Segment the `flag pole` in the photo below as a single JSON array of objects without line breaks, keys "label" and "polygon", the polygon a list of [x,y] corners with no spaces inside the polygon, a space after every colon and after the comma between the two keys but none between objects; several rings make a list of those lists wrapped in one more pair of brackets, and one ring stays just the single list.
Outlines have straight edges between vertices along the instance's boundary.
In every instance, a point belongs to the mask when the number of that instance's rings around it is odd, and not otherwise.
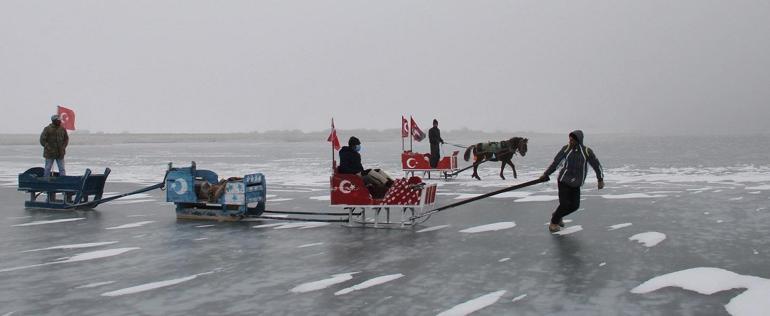
[{"label": "flag pole", "polygon": [[[334,141],[332,140],[331,144],[332,166],[332,173],[334,173],[335,169],[336,162],[334,152]],[[334,123],[332,117],[332,129],[330,133],[334,133],[335,131]]]},{"label": "flag pole", "polygon": [[405,119],[402,115],[401,126],[401,130],[402,148],[402,152],[406,151],[405,150],[405,143],[404,138],[402,132],[403,134],[403,123]]},{"label": "flag pole", "polygon": [[412,143],[413,135],[413,128],[412,124],[413,118],[410,114],[409,130],[410,140],[410,151],[414,152],[413,151],[413,141]]}]

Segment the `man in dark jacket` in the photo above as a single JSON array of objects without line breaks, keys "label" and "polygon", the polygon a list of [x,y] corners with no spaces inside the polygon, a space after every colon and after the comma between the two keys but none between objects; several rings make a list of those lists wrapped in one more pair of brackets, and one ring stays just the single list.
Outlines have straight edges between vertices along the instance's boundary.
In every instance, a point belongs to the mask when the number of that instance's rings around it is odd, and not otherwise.
[{"label": "man in dark jacket", "polygon": [[441,157],[439,144],[443,144],[444,142],[440,135],[440,131],[438,127],[438,122],[435,118],[433,121],[433,127],[429,131],[429,139],[431,151],[430,164],[431,168],[436,168],[437,165]]},{"label": "man in dark jacket", "polygon": [[580,204],[580,187],[584,184],[588,171],[588,164],[594,169],[598,182],[598,189],[604,189],[603,171],[600,163],[593,151],[583,144],[583,132],[579,130],[575,130],[569,134],[569,144],[564,146],[556,155],[555,159],[540,178],[547,179],[558,168],[560,164],[564,163],[558,177],[559,205],[553,213],[549,225],[549,230],[553,232],[559,231],[560,227],[564,227],[563,218],[577,210]]},{"label": "man in dark jacket", "polygon": [[60,176],[66,176],[64,158],[69,139],[66,129],[61,126],[61,122],[58,115],[53,115],[51,118],[52,123],[44,128],[40,136],[40,144],[44,147],[44,151],[43,155],[45,159],[44,177],[50,177],[52,166],[55,160],[57,164]]},{"label": "man in dark jacket", "polygon": [[361,149],[361,143],[359,139],[353,136],[348,140],[348,146],[343,146],[339,151],[340,163],[337,170],[339,173],[348,174],[356,174],[361,175],[364,169],[361,163],[361,157],[359,153]]}]

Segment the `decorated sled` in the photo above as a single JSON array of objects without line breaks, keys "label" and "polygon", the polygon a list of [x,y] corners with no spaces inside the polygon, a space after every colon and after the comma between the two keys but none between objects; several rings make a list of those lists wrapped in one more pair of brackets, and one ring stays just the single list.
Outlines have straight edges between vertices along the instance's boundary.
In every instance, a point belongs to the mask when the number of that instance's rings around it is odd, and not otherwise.
[{"label": "decorated sled", "polygon": [[[330,207],[334,209],[340,209],[348,212],[348,225],[352,226],[359,225],[363,226],[372,225],[376,228],[383,226],[398,225],[402,227],[408,225],[414,225],[415,221],[410,219],[421,215],[435,204],[437,185],[423,183],[419,177],[396,179],[381,199],[373,196],[360,176],[353,174],[342,174],[334,172],[330,179]],[[397,222],[391,219],[391,209],[400,210],[400,218]],[[384,222],[380,215],[384,210]],[[359,208],[360,212],[356,213]]]},{"label": "decorated sled", "polygon": [[[110,168],[106,168],[103,174],[92,174],[91,169],[86,169],[84,175],[80,176],[59,176],[57,172],[52,172],[51,177],[44,177],[44,168],[40,167],[34,167],[18,175],[18,190],[29,192],[29,198],[25,203],[25,207],[30,208],[55,209],[92,208],[98,205],[98,203],[85,203],[85,202],[101,200],[106,180],[110,172]],[[40,194],[45,193],[44,197]]]},{"label": "decorated sled", "polygon": [[426,153],[417,153],[409,150],[402,151],[401,158],[402,169],[405,173],[405,176],[414,175],[415,172],[422,172],[430,177],[430,172],[439,172],[447,179],[457,175],[458,169],[459,171],[457,157],[460,151],[454,151],[451,156],[443,156],[438,162],[436,168],[432,168],[430,165],[430,154]]},{"label": "decorated sled", "polygon": [[178,168],[170,167],[165,179],[166,195],[166,202],[173,202],[176,206],[177,219],[200,219],[224,221],[236,221],[248,217],[258,217],[265,211],[266,195],[266,181],[264,176],[260,173],[247,174],[242,177],[220,180],[215,172],[208,170],[197,169],[194,161],[190,167]]}]

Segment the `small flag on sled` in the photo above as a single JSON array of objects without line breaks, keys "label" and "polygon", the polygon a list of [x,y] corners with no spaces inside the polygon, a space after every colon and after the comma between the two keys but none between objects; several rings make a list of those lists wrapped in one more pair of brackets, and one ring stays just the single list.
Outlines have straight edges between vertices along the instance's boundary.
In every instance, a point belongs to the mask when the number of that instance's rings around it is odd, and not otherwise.
[{"label": "small flag on sled", "polygon": [[410,115],[411,125],[411,133],[415,141],[419,142],[424,139],[426,135],[425,134],[417,125],[413,118]]},{"label": "small flag on sled", "polygon": [[71,109],[60,106],[57,106],[57,113],[59,116],[61,122],[61,126],[68,130],[75,130],[75,112]]},{"label": "small flag on sled", "polygon": [[327,140],[327,141],[332,143],[334,150],[338,150],[341,148],[339,140],[337,136],[336,130],[333,119],[332,120],[331,128],[331,132]]}]

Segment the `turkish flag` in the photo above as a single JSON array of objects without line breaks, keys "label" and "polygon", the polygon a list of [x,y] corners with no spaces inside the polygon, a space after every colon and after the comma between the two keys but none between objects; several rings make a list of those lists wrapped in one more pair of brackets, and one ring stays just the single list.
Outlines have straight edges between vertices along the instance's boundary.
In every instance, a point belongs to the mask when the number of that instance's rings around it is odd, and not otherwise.
[{"label": "turkish flag", "polygon": [[419,142],[425,138],[426,136],[424,132],[419,128],[413,118],[410,115],[411,125],[411,132],[414,139],[414,140]]},{"label": "turkish flag", "polygon": [[334,150],[338,150],[341,148],[339,140],[337,136],[336,130],[333,119],[332,118],[331,132],[328,138],[327,137],[327,141],[332,143]]},{"label": "turkish flag", "polygon": [[71,109],[60,106],[57,106],[57,113],[59,116],[61,122],[61,126],[68,130],[75,130],[75,112]]},{"label": "turkish flag", "polygon": [[408,137],[409,135],[409,125],[407,120],[402,116],[402,126],[401,137],[404,138]]}]

